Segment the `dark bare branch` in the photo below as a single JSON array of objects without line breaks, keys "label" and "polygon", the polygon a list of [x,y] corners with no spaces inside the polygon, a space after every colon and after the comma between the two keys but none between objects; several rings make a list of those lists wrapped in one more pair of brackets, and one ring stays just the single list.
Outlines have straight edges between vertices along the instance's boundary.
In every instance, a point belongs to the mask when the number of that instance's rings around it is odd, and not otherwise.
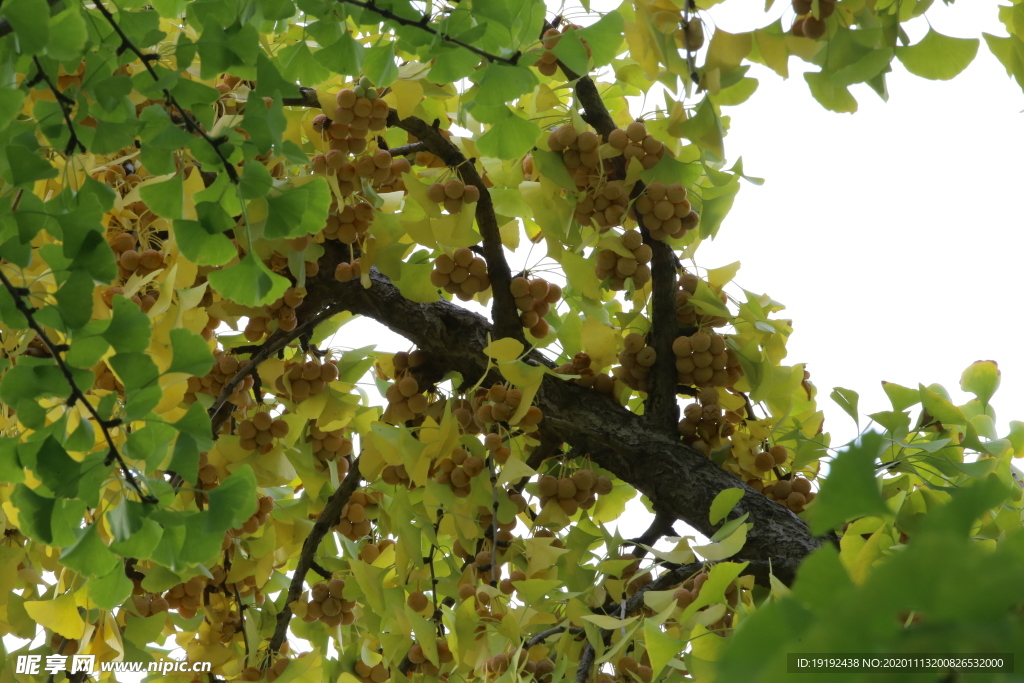
[{"label": "dark bare branch", "polygon": [[359,468],[360,459],[356,457],[345,478],[329,499],[303,544],[282,610],[277,616],[276,627],[270,642],[269,647],[272,652],[278,652],[285,641],[290,620],[292,616],[291,604],[300,597],[307,574],[314,564],[314,557],[322,541],[329,531],[340,519],[341,513],[351,496],[360,485],[361,479]]}]

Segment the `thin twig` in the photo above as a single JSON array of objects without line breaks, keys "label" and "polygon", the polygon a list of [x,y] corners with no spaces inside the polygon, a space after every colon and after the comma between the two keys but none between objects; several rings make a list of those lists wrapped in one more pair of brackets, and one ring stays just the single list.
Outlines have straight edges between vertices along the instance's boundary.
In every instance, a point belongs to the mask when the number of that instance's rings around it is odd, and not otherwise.
[{"label": "thin twig", "polygon": [[489,471],[489,476],[492,489],[492,517],[491,524],[492,546],[492,560],[490,570],[491,576],[490,585],[497,588],[500,571],[498,536],[498,510],[499,506],[498,497],[498,479],[494,460],[493,453],[489,453],[487,457],[487,463]]},{"label": "thin twig", "polygon": [[65,156],[69,156],[74,153],[76,147],[80,148],[81,152],[85,153],[87,150],[84,144],[80,140],[74,126],[71,114],[71,107],[75,104],[74,100],[63,94],[56,86],[46,73],[41,64],[38,58],[34,56],[33,61],[37,69],[37,78],[41,78],[47,85],[61,110],[70,135],[69,139],[64,152]]},{"label": "thin twig", "polygon": [[387,9],[377,7],[372,0],[365,1],[353,0],[339,0],[340,2],[354,5],[373,12],[399,25],[415,27],[437,36],[444,41],[464,48],[483,58],[493,61],[515,66],[522,52],[516,51],[511,58],[502,57],[485,51],[470,44],[451,37],[441,32],[429,25],[430,15],[426,13],[419,21],[400,16]]},{"label": "thin twig", "polygon": [[208,410],[211,420],[213,438],[216,439],[220,428],[229,416],[231,411],[224,409],[228,399],[243,380],[248,376],[256,372],[259,365],[264,361],[272,357],[307,330],[315,326],[327,318],[344,309],[340,304],[334,304],[326,308],[316,315],[296,326],[292,331],[286,332],[278,330],[271,335],[223,387],[217,398]]},{"label": "thin twig", "polygon": [[[162,92],[167,103],[177,111],[187,131],[198,135],[209,144],[220,159],[229,178],[233,184],[238,184],[239,180],[238,171],[228,159],[221,148],[228,139],[225,135],[215,139],[210,137],[195,118],[184,109],[171,94],[167,88],[163,88]],[[144,53],[134,44],[100,0],[96,0],[94,4],[121,39],[121,49],[130,51],[137,56],[156,84],[160,82],[159,76],[153,68],[151,62],[159,60],[159,55],[155,53]]]},{"label": "thin twig", "polygon": [[242,601],[237,582],[232,585],[234,595],[238,609],[240,624],[240,630],[242,633],[245,650],[245,661],[248,662],[250,655],[250,645],[245,628],[245,607]]},{"label": "thin twig", "polygon": [[317,562],[313,561],[310,566],[310,569],[326,580],[331,580],[333,577],[333,573],[325,568]]},{"label": "thin twig", "polygon": [[557,626],[543,631],[535,635],[524,644],[523,649],[527,650],[550,637],[568,631],[570,634],[577,635],[584,632],[584,628],[578,627]]},{"label": "thin twig", "polygon": [[28,289],[16,287],[0,269],[0,281],[10,294],[18,311],[25,317],[28,324],[50,353],[71,389],[71,395],[67,402],[70,409],[76,402],[81,402],[100,428],[110,451],[104,461],[105,466],[117,462],[128,484],[138,494],[142,502],[157,503],[156,497],[143,493],[140,485],[121,455],[114,441],[110,430],[121,424],[121,419],[104,420],[88,400],[85,394],[78,386],[71,371],[59,353],[67,350],[66,345],[55,344],[34,317],[35,309],[26,304],[22,297],[28,295]]}]

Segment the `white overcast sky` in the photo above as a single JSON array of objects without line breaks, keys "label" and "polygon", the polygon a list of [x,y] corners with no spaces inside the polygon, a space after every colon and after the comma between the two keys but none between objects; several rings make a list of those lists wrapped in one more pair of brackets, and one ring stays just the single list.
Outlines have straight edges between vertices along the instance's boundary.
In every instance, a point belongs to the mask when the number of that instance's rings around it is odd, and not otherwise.
[{"label": "white overcast sky", "polygon": [[[883,379],[906,385],[941,383],[959,404],[970,398],[959,390],[960,372],[975,360],[997,360],[1002,371],[1002,385],[994,400],[1001,434],[1012,419],[1024,420],[1024,369],[1021,276],[1024,253],[1024,219],[1020,202],[1024,185],[1024,94],[982,42],[976,60],[953,81],[925,81],[906,72],[896,60],[888,77],[890,100],[886,103],[865,85],[851,88],[860,105],[857,114],[829,113],[812,98],[801,74],[809,68],[799,58],[791,58],[788,81],[756,64],[750,74],[761,80],[757,92],[744,104],[723,109],[732,119],[725,146],[730,163],[742,155],[746,174],[766,178],[764,186],[744,185],[716,240],[697,251],[698,265],[709,268],[741,260],[737,284],[785,303],[796,328],[789,345],[788,363],[807,362],[835,445],[855,436],[854,423],[827,397],[835,385],[860,392],[862,414],[891,408],[879,384]],[[994,0],[973,0],[948,7],[937,1],[926,15],[935,31],[955,37],[981,37],[982,31],[1005,37]],[[733,33],[766,24],[762,0],[731,0],[704,13],[705,19]],[[777,0],[770,16],[788,24],[794,16],[787,0]],[[924,36],[928,24],[921,18],[905,26],[915,42]]]}]

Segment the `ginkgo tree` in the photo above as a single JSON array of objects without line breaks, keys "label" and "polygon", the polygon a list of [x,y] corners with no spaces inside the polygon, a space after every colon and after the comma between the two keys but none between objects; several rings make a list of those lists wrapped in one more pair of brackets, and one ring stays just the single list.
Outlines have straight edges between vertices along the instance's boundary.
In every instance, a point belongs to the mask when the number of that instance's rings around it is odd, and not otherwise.
[{"label": "ginkgo tree", "polygon": [[[877,413],[857,443],[833,449],[805,367],[784,364],[791,326],[777,301],[730,284],[739,266],[699,267],[697,248],[718,233],[743,182],[760,182],[726,160],[724,108],[755,98],[754,62],[786,77],[792,56],[810,63],[806,84],[824,108],[855,111],[850,85],[864,83],[884,98],[892,60],[924,79],[952,79],[972,61],[982,41],[929,32],[913,44],[902,24],[922,20],[930,1],[794,0],[782,19],[743,34],[714,29],[715,1],[628,0],[612,11],[550,9],[540,0],[152,0],[5,0],[0,8],[0,374],[0,620],[7,655],[0,682],[85,677],[81,673],[16,670],[16,656],[150,662],[175,652],[212,666],[212,673],[151,673],[149,680],[383,682],[387,680],[724,681],[785,679],[793,652],[1024,653],[1022,493],[1011,459],[1024,454],[1024,424],[999,435],[990,401],[1000,381],[995,361],[979,361],[965,370],[961,387],[976,397],[958,407],[941,386],[884,386],[893,410]],[[1010,75],[1024,86],[1024,5],[998,10],[1009,37],[983,36]],[[360,316],[407,339],[406,348],[377,348],[345,326]],[[657,86],[664,99],[637,117],[627,99]],[[861,423],[856,393],[839,387],[830,397]],[[644,507],[653,521],[647,529],[629,529]]]}]

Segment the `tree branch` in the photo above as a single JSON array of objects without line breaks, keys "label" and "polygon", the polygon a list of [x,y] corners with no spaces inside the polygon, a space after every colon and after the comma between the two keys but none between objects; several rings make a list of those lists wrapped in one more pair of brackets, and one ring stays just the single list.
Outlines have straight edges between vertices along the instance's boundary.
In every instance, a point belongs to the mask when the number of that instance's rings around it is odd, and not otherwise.
[{"label": "tree branch", "polygon": [[647,550],[641,546],[651,546],[662,537],[670,533],[675,533],[673,528],[676,518],[669,514],[661,513],[657,513],[649,528],[640,536],[634,539],[627,541],[624,545],[634,545],[633,555],[639,558],[643,558],[647,554]]},{"label": "tree branch", "polygon": [[67,402],[70,409],[76,402],[81,402],[100,428],[109,449],[104,465],[108,466],[116,462],[120,468],[128,485],[133,489],[143,502],[156,503],[156,498],[143,492],[138,481],[124,460],[115,444],[110,430],[121,423],[119,419],[111,420],[104,420],[88,400],[85,394],[77,384],[70,369],[60,354],[68,347],[53,342],[34,317],[35,309],[27,305],[22,297],[28,294],[28,289],[15,287],[0,268],[0,282],[11,296],[17,309],[26,319],[27,323],[50,353],[70,387],[71,393]]},{"label": "tree branch", "polygon": [[37,70],[36,78],[40,78],[44,81],[55,98],[57,103],[60,108],[70,135],[69,140],[64,151],[65,156],[72,155],[77,146],[83,153],[87,151],[85,145],[80,141],[71,116],[71,107],[76,103],[60,91],[46,73],[38,59],[34,55],[33,62]]},{"label": "tree branch", "polygon": [[[589,453],[594,462],[647,495],[658,510],[684,521],[706,536],[712,536],[720,525],[709,524],[709,510],[716,494],[727,488],[742,488],[746,493],[736,507],[738,514],[749,513],[754,524],[738,556],[746,560],[772,561],[777,577],[789,584],[800,561],[822,543],[810,535],[807,525],[791,511],[748,487],[744,482],[672,436],[650,429],[645,420],[612,400],[580,386],[549,375],[544,377],[535,400],[544,413],[539,436],[565,441],[582,453]],[[371,268],[371,289],[363,289],[359,282],[342,283],[320,276],[308,280],[306,302],[328,301],[375,320],[404,337],[429,354],[436,365],[459,373],[471,385],[487,372],[487,358],[482,351],[494,334],[493,328],[482,316],[443,300],[425,305],[406,300],[388,278]],[[321,260],[321,273],[332,272],[335,265],[346,257],[346,250],[335,244],[325,244],[327,251]],[[535,352],[525,356],[528,363],[545,363],[541,354]]]},{"label": "tree branch", "polygon": [[429,150],[443,160],[445,164],[456,169],[465,184],[476,186],[481,194],[476,206],[476,218],[483,241],[483,255],[486,262],[494,300],[492,314],[497,338],[510,337],[526,343],[514,298],[510,290],[511,272],[505,257],[498,223],[490,194],[477,171],[473,160],[468,160],[452,142],[443,137],[437,128],[414,116],[399,120],[396,110],[391,110],[388,117],[388,125],[396,126],[410,133],[426,144]]},{"label": "tree branch", "polygon": [[[228,159],[221,148],[223,144],[227,141],[227,137],[223,136],[214,139],[207,134],[197,120],[183,108],[171,94],[167,88],[163,88],[162,92],[167,103],[174,108],[182,119],[186,130],[191,133],[198,135],[211,146],[221,161],[228,176],[232,183],[237,185],[239,181],[238,171]],[[133,43],[103,4],[101,0],[97,0],[94,4],[121,39],[121,50],[127,50],[136,55],[155,82],[160,83],[160,77],[153,68],[151,62],[159,60],[159,55],[154,53],[145,54]]]},{"label": "tree branch", "polygon": [[[446,165],[455,169],[465,184],[476,186],[481,196],[476,205],[475,215],[483,241],[483,256],[487,264],[488,275],[491,281],[493,299],[492,314],[497,338],[511,337],[526,344],[524,333],[509,285],[512,279],[511,272],[504,254],[500,231],[491,196],[475,167],[474,159],[467,159],[457,146],[443,136],[437,128],[414,116],[400,119],[395,109],[389,111],[387,126],[398,127],[410,133],[421,141],[405,147],[410,148],[422,142],[425,149],[439,157]],[[293,98],[282,99],[283,105],[313,108],[322,108],[314,88],[300,87],[300,96]],[[406,154],[403,147],[391,151],[393,157],[399,149]]]},{"label": "tree branch", "polygon": [[275,355],[294,340],[310,330],[325,319],[344,309],[338,305],[328,305],[289,332],[278,330],[271,335],[223,387],[217,398],[208,410],[211,421],[213,438],[216,439],[220,428],[230,415],[232,410],[226,410],[227,401],[240,383],[248,376],[257,372],[258,365]]},{"label": "tree branch", "polygon": [[359,469],[360,457],[353,461],[348,473],[337,489],[331,496],[303,544],[281,612],[277,616],[277,623],[268,648],[273,652],[278,652],[286,639],[288,627],[292,614],[291,604],[297,600],[302,593],[305,577],[314,564],[314,556],[320,544],[331,528],[339,521],[341,512],[361,482],[361,477]]},{"label": "tree branch", "polygon": [[[677,429],[679,410],[677,401],[675,360],[672,345],[676,335],[677,325],[675,305],[676,273],[676,259],[673,248],[662,240],[653,239],[637,216],[644,242],[652,248],[651,272],[652,276],[651,331],[649,342],[657,354],[648,379],[648,394],[645,404],[645,415],[652,428],[678,439]],[[583,119],[598,131],[605,142],[616,126],[593,80],[588,75],[578,78],[575,89],[577,98],[584,109]],[[640,196],[647,187],[638,179],[631,191],[631,202]],[[625,164],[622,156],[615,159],[618,177],[625,178]],[[570,74],[563,65],[563,73]]]},{"label": "tree branch", "polygon": [[425,143],[421,142],[417,142],[389,149],[389,153],[394,157],[399,156],[404,156],[417,153],[423,151],[429,151]]},{"label": "tree branch", "polygon": [[356,0],[338,0],[343,4],[350,4],[378,14],[388,20],[403,26],[415,27],[438,37],[445,42],[462,47],[485,59],[514,66],[518,63],[521,53],[516,51],[511,58],[502,57],[485,51],[470,44],[451,37],[441,32],[429,25],[430,15],[426,14],[419,21],[400,16],[387,9],[377,7],[373,0],[364,1]]},{"label": "tree branch", "polygon": [[543,631],[533,636],[523,645],[523,649],[527,650],[550,637],[568,631],[570,634],[577,635],[584,632],[584,628],[578,627],[558,626]]},{"label": "tree branch", "polygon": [[[665,241],[653,239],[638,213],[637,220],[644,242],[652,248],[652,267],[651,327],[648,344],[655,349],[656,355],[648,379],[648,394],[645,404],[645,416],[652,427],[678,439],[679,408],[677,398],[677,375],[673,345],[678,329],[675,294],[677,273],[676,268],[677,260],[673,249]],[[632,192],[633,199],[640,196],[646,188],[643,182],[638,180]]]}]

